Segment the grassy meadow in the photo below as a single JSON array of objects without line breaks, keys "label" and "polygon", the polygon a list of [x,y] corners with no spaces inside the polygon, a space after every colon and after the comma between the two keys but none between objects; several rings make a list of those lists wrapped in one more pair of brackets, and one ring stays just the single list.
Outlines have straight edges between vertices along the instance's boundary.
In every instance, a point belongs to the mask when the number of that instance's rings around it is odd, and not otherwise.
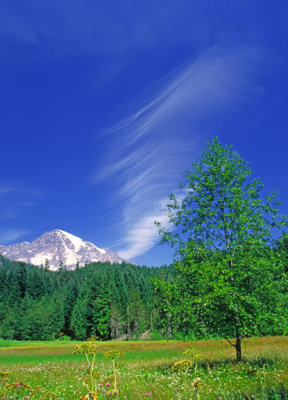
[{"label": "grassy meadow", "polygon": [[[224,340],[216,340],[189,342],[171,341],[99,342],[95,359],[95,390],[99,393],[93,398],[98,400],[113,398],[132,400],[145,399],[171,400],[182,399],[221,400],[244,399],[252,400],[261,399],[288,399],[288,337],[247,338],[243,343],[243,362],[235,363],[235,350]],[[0,345],[0,399],[61,400],[71,400],[83,398],[88,391],[85,385],[89,384],[89,371],[84,354],[73,354],[76,342],[12,342],[1,340]],[[104,353],[111,350],[119,350],[121,355],[117,362],[117,395],[113,391],[114,380],[111,360],[104,357]],[[174,364],[188,357],[182,354],[193,345],[194,361]]]}]

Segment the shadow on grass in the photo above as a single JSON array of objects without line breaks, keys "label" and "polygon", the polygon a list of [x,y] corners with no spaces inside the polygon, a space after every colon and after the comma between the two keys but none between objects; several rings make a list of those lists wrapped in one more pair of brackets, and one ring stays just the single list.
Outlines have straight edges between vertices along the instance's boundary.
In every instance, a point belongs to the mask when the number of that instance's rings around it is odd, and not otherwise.
[{"label": "shadow on grass", "polygon": [[[256,372],[264,369],[268,370],[273,370],[281,368],[285,368],[287,375],[288,380],[288,366],[287,359],[278,359],[270,356],[262,356],[255,358],[249,357],[245,357],[239,362],[230,358],[219,360],[215,360],[203,359],[193,363],[193,365],[190,369],[193,373],[195,364],[197,364],[197,368],[208,372],[214,369],[223,368],[233,368],[235,371],[240,370],[248,371],[248,373]],[[166,371],[170,370],[174,363],[172,362],[166,363],[162,363],[157,365],[155,368],[162,371]]]}]

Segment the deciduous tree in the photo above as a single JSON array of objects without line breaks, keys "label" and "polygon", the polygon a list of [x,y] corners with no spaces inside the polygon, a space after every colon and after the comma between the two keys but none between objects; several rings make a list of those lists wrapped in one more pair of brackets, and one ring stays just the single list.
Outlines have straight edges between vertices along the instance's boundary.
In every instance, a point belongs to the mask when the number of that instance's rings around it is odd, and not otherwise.
[{"label": "deciduous tree", "polygon": [[[285,218],[279,215],[275,192],[263,198],[262,194],[263,182],[259,179],[251,179],[252,172],[247,163],[233,150],[232,146],[224,146],[215,137],[207,146],[199,161],[194,161],[191,170],[184,173],[185,182],[181,185],[183,193],[181,201],[174,195],[170,195],[170,202],[167,207],[169,219],[174,228],[169,230],[157,223],[163,241],[175,247],[175,267],[177,271],[176,287],[180,306],[184,313],[188,312],[212,332],[226,338],[235,347],[237,360],[241,360],[241,339],[254,334],[261,334],[264,325],[271,322],[271,306],[279,300],[277,281],[282,275],[281,265],[272,249],[273,235],[273,228],[279,228],[287,223]],[[234,343],[231,339],[231,336],[237,339]]]}]

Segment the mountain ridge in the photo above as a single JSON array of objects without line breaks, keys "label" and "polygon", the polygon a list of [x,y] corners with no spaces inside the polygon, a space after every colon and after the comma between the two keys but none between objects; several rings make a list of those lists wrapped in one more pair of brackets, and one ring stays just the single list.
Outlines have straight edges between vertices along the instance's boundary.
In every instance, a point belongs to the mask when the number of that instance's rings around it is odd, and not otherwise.
[{"label": "mountain ridge", "polygon": [[0,246],[0,254],[14,261],[21,261],[35,265],[40,266],[48,263],[51,270],[57,270],[64,265],[69,269],[74,269],[77,265],[81,266],[93,262],[103,262],[120,263],[128,261],[118,256],[118,254],[110,250],[97,247],[95,244],[84,240],[68,232],[58,229],[46,232],[31,242],[26,241],[8,246]]}]

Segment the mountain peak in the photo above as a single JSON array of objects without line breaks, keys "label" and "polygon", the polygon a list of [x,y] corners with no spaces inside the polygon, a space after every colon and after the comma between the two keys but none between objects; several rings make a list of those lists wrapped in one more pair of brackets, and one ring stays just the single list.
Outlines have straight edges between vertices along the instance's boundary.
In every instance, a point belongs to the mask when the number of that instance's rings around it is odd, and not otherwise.
[{"label": "mountain peak", "polygon": [[32,242],[33,243],[24,242],[7,246],[0,246],[0,254],[12,260],[25,262],[40,266],[48,261],[51,270],[58,270],[61,265],[66,265],[69,269],[73,269],[78,264],[81,266],[91,262],[103,262],[120,263],[126,260],[121,258],[113,251],[101,249],[92,243],[86,241],[70,233],[60,229],[56,229],[51,231],[46,232]]}]

